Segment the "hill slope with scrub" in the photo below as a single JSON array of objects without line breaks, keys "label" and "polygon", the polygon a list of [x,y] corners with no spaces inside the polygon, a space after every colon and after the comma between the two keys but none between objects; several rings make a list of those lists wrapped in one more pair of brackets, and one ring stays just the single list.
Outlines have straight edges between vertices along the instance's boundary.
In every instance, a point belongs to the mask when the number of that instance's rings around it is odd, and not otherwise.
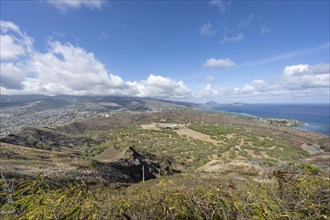
[{"label": "hill slope with scrub", "polygon": [[[244,219],[248,218],[263,219],[276,218],[281,219],[324,218],[329,217],[329,137],[320,134],[303,132],[286,127],[270,125],[261,121],[219,113],[192,111],[171,111],[167,112],[119,113],[110,117],[88,120],[54,128],[23,127],[19,132],[0,139],[2,185],[0,214],[7,220],[15,217],[43,219],[53,216],[57,218],[96,219],[114,218],[139,219]],[[47,209],[52,204],[53,210]]]}]

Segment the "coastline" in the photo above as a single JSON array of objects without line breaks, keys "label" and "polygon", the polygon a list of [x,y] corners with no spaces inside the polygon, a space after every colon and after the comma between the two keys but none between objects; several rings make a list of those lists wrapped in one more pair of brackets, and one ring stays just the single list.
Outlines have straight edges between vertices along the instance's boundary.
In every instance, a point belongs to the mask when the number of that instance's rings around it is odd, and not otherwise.
[{"label": "coastline", "polygon": [[[202,105],[200,110],[205,111],[220,112],[225,113],[239,117],[246,118],[253,120],[257,120],[265,123],[277,126],[285,127],[289,127],[298,130],[308,132],[316,133],[320,133],[329,137],[330,135],[329,124],[330,123],[326,121],[329,120],[329,114],[326,110],[322,112],[322,115],[315,114],[318,118],[313,115],[311,110],[304,112],[300,108],[320,106],[325,109],[330,107],[328,104],[245,104],[241,105],[229,104],[219,104],[215,105]],[[278,113],[276,108],[282,108],[283,106],[282,112]],[[295,114],[294,109],[296,112],[298,107],[300,111]],[[287,112],[283,112],[284,107]]]}]

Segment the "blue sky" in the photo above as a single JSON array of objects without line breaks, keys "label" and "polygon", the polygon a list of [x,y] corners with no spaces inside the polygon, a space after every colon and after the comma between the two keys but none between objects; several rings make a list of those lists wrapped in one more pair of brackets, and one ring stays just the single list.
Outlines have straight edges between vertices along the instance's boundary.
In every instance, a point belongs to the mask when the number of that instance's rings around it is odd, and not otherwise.
[{"label": "blue sky", "polygon": [[304,102],[329,102],[329,1],[228,1],[221,0],[199,1],[90,1],[74,0],[76,1],[1,1],[1,94],[39,94],[56,95],[61,94],[84,95],[123,95],[143,97],[151,97],[202,102],[212,100],[222,103],[241,101],[253,103],[264,102],[271,103]]}]

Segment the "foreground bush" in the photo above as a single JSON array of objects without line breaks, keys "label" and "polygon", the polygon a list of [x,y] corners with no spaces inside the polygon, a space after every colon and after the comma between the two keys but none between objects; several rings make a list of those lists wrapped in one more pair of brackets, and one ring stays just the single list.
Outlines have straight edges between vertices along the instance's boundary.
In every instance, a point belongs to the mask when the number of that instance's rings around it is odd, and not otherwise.
[{"label": "foreground bush", "polygon": [[37,178],[33,180],[26,180],[14,185],[5,178],[1,178],[0,219],[326,219],[330,217],[330,205],[329,178],[319,175],[309,166],[291,166],[290,169],[272,171],[269,176],[273,179],[259,183],[250,179],[241,180],[224,178],[206,177],[191,174],[181,175],[159,179],[133,185],[129,187],[107,186],[89,186],[84,183],[63,185],[49,185],[43,178]]}]

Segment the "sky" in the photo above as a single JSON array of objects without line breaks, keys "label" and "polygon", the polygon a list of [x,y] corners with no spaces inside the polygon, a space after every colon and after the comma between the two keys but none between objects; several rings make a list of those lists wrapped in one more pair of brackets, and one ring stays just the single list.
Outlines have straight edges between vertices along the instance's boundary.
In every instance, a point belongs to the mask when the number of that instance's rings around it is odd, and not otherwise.
[{"label": "sky", "polygon": [[0,46],[1,70],[0,90],[2,95],[8,94],[81,95],[113,95],[160,98],[184,101],[203,102],[212,100],[221,103],[241,102],[256,103],[329,103],[330,70],[329,1],[267,1],[206,0],[202,1],[110,1],[88,0],[34,0],[27,1],[1,0]]}]

